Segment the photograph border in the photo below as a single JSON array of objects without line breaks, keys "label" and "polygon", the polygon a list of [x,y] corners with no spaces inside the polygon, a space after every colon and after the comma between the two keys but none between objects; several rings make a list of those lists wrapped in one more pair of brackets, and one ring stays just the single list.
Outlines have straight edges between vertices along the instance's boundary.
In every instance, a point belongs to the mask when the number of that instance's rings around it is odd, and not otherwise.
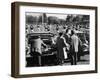
[{"label": "photograph border", "polygon": [[[48,76],[52,76],[65,75],[80,74],[92,73],[96,73],[98,72],[97,65],[98,61],[97,60],[97,52],[98,46],[97,48],[98,40],[97,42],[98,38],[97,35],[98,37],[97,30],[98,30],[97,25],[97,15],[98,11],[96,6],[87,6],[75,5],[71,5],[55,4],[39,3],[23,2],[13,2],[11,5],[11,76],[16,78],[35,77]],[[20,31],[19,25],[20,23],[19,18],[20,14],[18,13],[20,13],[19,8],[20,10],[20,6],[35,6],[50,7],[65,8],[80,9],[85,9],[94,10],[95,12],[95,70],[83,71],[67,72],[61,72],[57,73],[59,72],[51,73],[35,74],[25,74],[21,75],[19,74],[20,70],[19,63],[20,60],[19,59],[20,55],[19,57],[19,49],[20,37],[19,39]]]}]

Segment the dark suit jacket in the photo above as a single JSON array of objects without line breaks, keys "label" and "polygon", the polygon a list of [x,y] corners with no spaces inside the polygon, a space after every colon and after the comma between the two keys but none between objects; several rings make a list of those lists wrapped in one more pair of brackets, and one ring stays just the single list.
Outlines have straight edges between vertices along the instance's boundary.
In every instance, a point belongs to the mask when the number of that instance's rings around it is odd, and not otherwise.
[{"label": "dark suit jacket", "polygon": [[65,38],[67,44],[68,42],[69,46],[71,43],[71,39],[68,35],[64,34],[64,38]]},{"label": "dark suit jacket", "polygon": [[57,40],[56,47],[57,45],[57,55],[59,58],[63,60],[64,59],[64,55],[63,48],[65,47],[64,40],[62,38],[58,37]]}]

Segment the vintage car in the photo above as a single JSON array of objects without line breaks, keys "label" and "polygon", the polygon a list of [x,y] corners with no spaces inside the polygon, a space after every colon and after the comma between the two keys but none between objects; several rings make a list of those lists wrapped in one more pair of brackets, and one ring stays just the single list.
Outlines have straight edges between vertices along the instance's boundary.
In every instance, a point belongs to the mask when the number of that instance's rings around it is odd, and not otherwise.
[{"label": "vintage car", "polygon": [[83,55],[89,54],[89,34],[85,33],[81,31],[76,31],[76,33],[79,38],[81,42],[79,46],[79,50],[78,57],[80,60],[80,56],[85,56]]},{"label": "vintage car", "polygon": [[[55,59],[57,59],[56,54],[54,48],[51,47],[51,42],[50,37],[53,35],[48,33],[49,34],[40,33],[42,34],[29,34],[28,37],[29,35],[28,44],[30,44],[30,51],[29,55],[31,56],[27,56],[26,54],[26,58],[27,66],[26,64],[27,67],[38,66],[45,66],[56,65],[57,64],[57,60]],[[41,49],[42,52],[41,53],[34,51],[34,47],[38,45],[39,44],[36,39],[39,37],[37,36],[40,36],[42,40],[47,46],[42,46]]]}]

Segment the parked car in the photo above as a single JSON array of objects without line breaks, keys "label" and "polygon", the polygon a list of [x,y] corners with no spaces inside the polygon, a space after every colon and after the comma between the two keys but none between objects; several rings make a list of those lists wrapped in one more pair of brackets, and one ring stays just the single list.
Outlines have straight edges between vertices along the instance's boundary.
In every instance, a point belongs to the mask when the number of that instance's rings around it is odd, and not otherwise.
[{"label": "parked car", "polygon": [[[81,31],[77,31],[76,33],[79,38],[81,42],[81,45],[79,47],[78,59],[80,59],[80,56],[85,56],[83,55],[89,54],[89,41],[86,39],[89,38],[89,35],[85,34],[85,33]],[[87,35],[87,37],[85,36]]]}]

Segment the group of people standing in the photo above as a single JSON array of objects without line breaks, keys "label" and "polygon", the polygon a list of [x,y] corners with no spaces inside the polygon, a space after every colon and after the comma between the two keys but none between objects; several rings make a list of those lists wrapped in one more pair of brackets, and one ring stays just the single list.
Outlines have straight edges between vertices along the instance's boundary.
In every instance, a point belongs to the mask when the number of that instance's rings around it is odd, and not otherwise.
[{"label": "group of people standing", "polygon": [[[72,66],[73,65],[77,65],[78,56],[79,50],[79,45],[83,44],[82,43],[80,39],[78,37],[74,30],[66,29],[65,33],[64,31],[62,31],[58,32],[57,36],[56,33],[52,38],[52,44],[56,46],[57,56],[57,62],[62,65],[66,59],[70,60]],[[43,41],[40,36],[37,36],[35,39],[35,36],[33,41],[29,41],[31,45],[30,53],[33,55],[33,53],[43,54],[42,53],[42,49],[41,45],[47,46]]]},{"label": "group of people standing", "polygon": [[[57,57],[59,61],[60,64],[63,64],[65,59],[69,59],[71,63],[71,65],[76,65],[77,63],[77,58],[78,60],[77,55],[79,51],[79,46],[81,42],[81,41],[76,34],[74,30],[66,29],[66,31],[64,32],[59,32],[58,37],[56,39],[56,43],[55,43],[57,50]],[[69,32],[69,31],[71,31],[70,35]]]}]

